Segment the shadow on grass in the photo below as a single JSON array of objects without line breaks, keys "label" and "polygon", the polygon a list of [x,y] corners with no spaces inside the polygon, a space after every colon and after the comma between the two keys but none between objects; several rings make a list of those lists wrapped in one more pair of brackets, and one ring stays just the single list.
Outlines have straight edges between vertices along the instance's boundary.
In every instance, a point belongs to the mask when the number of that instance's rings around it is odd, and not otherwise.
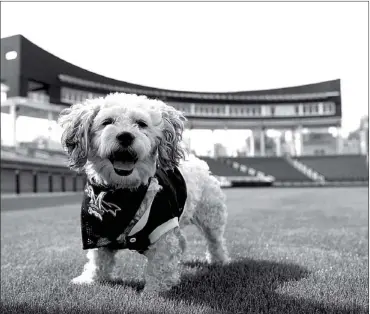
[{"label": "shadow on grass", "polygon": [[157,312],[142,310],[136,310],[124,311],[120,309],[114,310],[116,311],[101,309],[93,310],[80,308],[80,309],[67,308],[63,308],[63,304],[60,307],[33,305],[26,303],[22,303],[14,305],[4,304],[0,304],[0,313],[3,314],[105,314],[109,313],[118,314],[156,314]]},{"label": "shadow on grass", "polygon": [[369,313],[366,309],[359,307],[342,307],[335,305],[325,304],[310,300],[285,296],[276,292],[275,289],[287,282],[296,281],[306,278],[310,273],[298,265],[259,260],[244,259],[232,262],[228,265],[212,265],[202,262],[188,262],[184,263],[187,270],[182,277],[180,285],[165,294],[168,299],[180,301],[189,301],[194,304],[202,304],[213,308],[216,312],[231,313],[320,313]]},{"label": "shadow on grass", "polygon": [[[228,313],[232,314],[263,313],[299,314],[304,313],[336,313],[340,314],[349,313],[368,313],[367,309],[350,305],[342,306],[334,304],[322,303],[313,300],[284,295],[276,292],[277,288],[289,282],[302,280],[310,274],[305,268],[294,264],[282,263],[260,260],[243,259],[243,260],[234,261],[225,266],[219,265],[212,265],[202,262],[185,262],[180,284],[167,292],[160,295],[166,299],[178,302],[206,306],[211,310],[204,313]],[[20,304],[7,305],[2,302],[1,307],[2,313],[32,314],[36,313],[43,314],[53,313],[58,314],[90,313],[94,314],[107,313],[125,313],[130,314],[163,313],[163,311],[137,309],[137,311],[109,311],[101,309],[90,309],[82,308],[74,309],[68,308],[68,304],[62,305],[60,309],[52,306],[54,305]],[[105,284],[112,286],[122,286],[130,288],[138,292],[144,288],[144,281],[126,280],[116,280]],[[174,313],[191,313],[189,312],[179,311]]]}]

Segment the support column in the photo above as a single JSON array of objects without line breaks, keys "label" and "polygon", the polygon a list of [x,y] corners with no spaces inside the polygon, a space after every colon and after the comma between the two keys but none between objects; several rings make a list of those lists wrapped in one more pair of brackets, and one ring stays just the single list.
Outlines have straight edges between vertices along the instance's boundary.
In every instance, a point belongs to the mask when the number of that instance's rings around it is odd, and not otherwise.
[{"label": "support column", "polygon": [[337,136],[336,140],[337,140],[336,142],[337,154],[342,154],[343,152],[343,139],[341,129],[340,127],[337,127]]},{"label": "support column", "polygon": [[46,144],[46,148],[48,149],[50,148],[50,144],[52,131],[53,113],[52,111],[48,111],[48,140]]},{"label": "support column", "polygon": [[16,126],[17,118],[17,105],[14,103],[12,103],[9,108],[9,112],[11,119],[11,138],[12,146],[16,147],[18,146],[17,141],[17,124]]},{"label": "support column", "polygon": [[225,105],[225,116],[229,116],[230,114],[230,106],[229,105]]},{"label": "support column", "polygon": [[265,128],[262,128],[260,131],[260,156],[265,156]]},{"label": "support column", "polygon": [[195,114],[195,104],[192,103],[190,106],[190,114],[193,115]]},{"label": "support column", "polygon": [[318,105],[318,111],[319,115],[323,115],[324,111],[323,110],[323,105],[324,105],[321,101]]},{"label": "support column", "polygon": [[276,152],[276,156],[281,156],[281,136],[277,136],[275,139]]},{"label": "support column", "polygon": [[[284,131],[284,135],[285,151],[288,155],[293,156],[295,155],[295,142],[294,131],[290,129]],[[288,135],[289,133],[289,137]]]},{"label": "support column", "polygon": [[295,155],[297,156],[301,156],[303,151],[303,147],[302,130],[302,126],[298,126],[293,135],[294,141],[294,145]]},{"label": "support column", "polygon": [[251,130],[251,133],[249,139],[249,149],[248,156],[253,157],[255,156],[255,143],[253,130]]}]

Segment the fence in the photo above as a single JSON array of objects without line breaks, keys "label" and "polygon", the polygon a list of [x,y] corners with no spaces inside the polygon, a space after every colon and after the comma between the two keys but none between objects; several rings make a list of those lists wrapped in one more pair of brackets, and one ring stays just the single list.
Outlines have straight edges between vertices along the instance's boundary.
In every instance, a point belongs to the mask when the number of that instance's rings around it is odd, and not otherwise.
[{"label": "fence", "polygon": [[77,174],[73,172],[60,162],[58,162],[51,160],[37,160],[26,157],[15,156],[11,158],[2,156],[1,165],[1,192],[8,194],[38,193],[43,192],[73,192],[82,191],[86,182],[86,178],[82,175]]}]

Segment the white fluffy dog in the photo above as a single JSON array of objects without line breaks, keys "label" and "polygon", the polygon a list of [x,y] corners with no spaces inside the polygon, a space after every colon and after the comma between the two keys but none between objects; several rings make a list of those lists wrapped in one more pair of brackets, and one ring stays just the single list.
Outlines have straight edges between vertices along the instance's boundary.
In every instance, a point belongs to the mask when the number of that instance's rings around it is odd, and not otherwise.
[{"label": "white fluffy dog", "polygon": [[158,292],[170,289],[180,278],[179,265],[186,243],[182,230],[184,226],[191,223],[195,224],[204,235],[207,241],[209,261],[225,263],[229,260],[224,239],[224,233],[227,217],[224,195],[216,178],[210,175],[208,165],[195,157],[186,157],[181,142],[185,119],[182,113],[160,101],[141,96],[115,93],[105,97],[86,101],[82,104],[77,104],[62,111],[59,121],[64,130],[61,142],[69,154],[70,166],[74,170],[86,173],[87,181],[81,214],[83,248],[88,250],[87,255],[88,260],[81,275],[73,279],[74,283],[90,283],[110,280],[115,261],[115,253],[120,249],[135,250],[147,256],[148,262],[145,274],[145,292]]}]

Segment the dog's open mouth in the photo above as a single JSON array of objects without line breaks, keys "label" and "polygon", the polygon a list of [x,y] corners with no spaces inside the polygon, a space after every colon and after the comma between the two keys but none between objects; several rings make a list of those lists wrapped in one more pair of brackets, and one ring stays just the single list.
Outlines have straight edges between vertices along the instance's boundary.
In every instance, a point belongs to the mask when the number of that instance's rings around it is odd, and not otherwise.
[{"label": "dog's open mouth", "polygon": [[127,163],[118,161],[114,161],[113,164],[114,170],[118,175],[122,176],[126,176],[130,175],[133,171],[135,164],[136,163]]},{"label": "dog's open mouth", "polygon": [[121,176],[126,176],[130,175],[133,171],[136,163],[138,159],[135,153],[131,152],[132,151],[124,150],[126,151],[122,151],[114,152],[109,159],[111,162],[116,173],[117,174]]}]

